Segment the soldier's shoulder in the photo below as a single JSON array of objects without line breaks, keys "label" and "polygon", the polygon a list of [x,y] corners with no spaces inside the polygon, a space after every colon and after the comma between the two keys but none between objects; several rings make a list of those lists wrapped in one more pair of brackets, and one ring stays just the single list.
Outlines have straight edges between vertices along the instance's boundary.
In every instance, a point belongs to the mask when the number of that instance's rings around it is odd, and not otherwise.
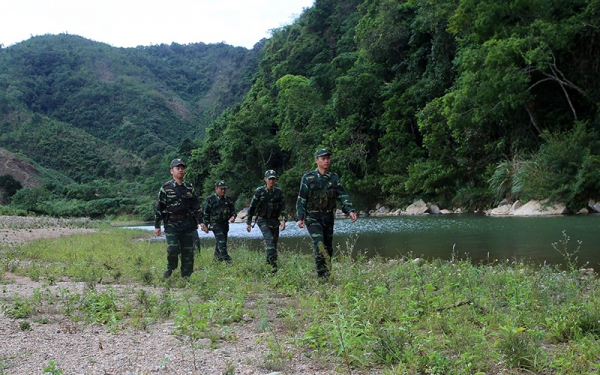
[{"label": "soldier's shoulder", "polygon": [[184,181],[183,184],[186,188],[193,189],[194,187],[192,183],[187,181]]},{"label": "soldier's shoulder", "polygon": [[173,180],[170,180],[166,182],[160,187],[165,188],[173,188],[174,186]]},{"label": "soldier's shoulder", "polygon": [[315,170],[309,170],[311,171],[307,171],[303,174],[303,178],[309,179],[313,179],[317,177],[317,173],[319,173]]}]

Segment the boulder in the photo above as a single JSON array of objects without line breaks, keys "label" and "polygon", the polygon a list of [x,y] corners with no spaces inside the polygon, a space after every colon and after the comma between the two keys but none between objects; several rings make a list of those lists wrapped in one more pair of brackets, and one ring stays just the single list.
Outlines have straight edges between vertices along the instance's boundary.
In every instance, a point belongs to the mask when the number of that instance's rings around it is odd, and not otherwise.
[{"label": "boulder", "polygon": [[556,215],[560,215],[568,213],[567,207],[563,204],[557,204],[550,206],[545,206],[547,200],[540,201],[532,200],[524,205],[513,211],[512,216],[539,216]]},{"label": "boulder", "polygon": [[427,210],[428,213],[433,214],[440,214],[440,208],[436,205],[434,204],[430,204]]},{"label": "boulder", "polygon": [[509,214],[512,215],[514,214],[514,211],[518,209],[523,205],[521,201],[518,200],[514,203],[513,203],[510,209]]},{"label": "boulder", "polygon": [[428,208],[425,202],[421,199],[418,200],[418,201],[408,206],[405,212],[408,215],[420,215],[425,214]]},{"label": "boulder", "polygon": [[588,207],[594,211],[592,212],[599,213],[600,213],[600,202],[595,202],[594,200],[590,200],[588,204]]},{"label": "boulder", "polygon": [[237,216],[235,222],[246,222],[249,211],[249,207],[245,207],[247,208],[244,208],[237,213]]},{"label": "boulder", "polygon": [[511,202],[505,199],[501,201],[497,207],[493,209],[486,213],[490,216],[503,216],[508,215],[512,207]]},{"label": "boulder", "polygon": [[344,213],[341,209],[337,209],[335,213],[335,217],[338,218],[344,218],[348,217],[348,215]]},{"label": "boulder", "polygon": [[391,215],[398,216],[403,214],[402,209],[400,208],[391,213]]},{"label": "boulder", "polygon": [[443,209],[439,211],[441,212],[439,213],[444,214],[451,214],[454,212],[447,209]]}]

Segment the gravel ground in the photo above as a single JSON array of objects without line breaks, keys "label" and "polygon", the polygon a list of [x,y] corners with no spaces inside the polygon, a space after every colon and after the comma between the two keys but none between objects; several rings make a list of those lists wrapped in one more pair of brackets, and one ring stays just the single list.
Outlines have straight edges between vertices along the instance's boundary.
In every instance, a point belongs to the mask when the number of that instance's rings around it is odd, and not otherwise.
[{"label": "gravel ground", "polygon": [[[110,332],[109,327],[98,325],[87,325],[69,320],[56,308],[49,308],[27,320],[31,326],[32,330],[21,330],[22,319],[12,319],[0,313],[0,374],[42,374],[51,361],[56,362],[56,369],[62,370],[62,374],[271,374],[305,374],[322,375],[336,373],[331,365],[322,360],[308,358],[306,354],[286,343],[280,343],[291,357],[283,369],[265,366],[265,359],[269,349],[265,339],[270,333],[263,333],[258,326],[258,320],[247,317],[245,324],[236,324],[230,327],[230,332],[237,340],[222,341],[212,345],[208,338],[198,341],[200,348],[194,349],[180,337],[174,334],[173,319],[148,327],[145,331],[122,327],[115,332]],[[41,223],[34,218],[13,218],[0,215],[0,245],[8,245],[38,238],[64,236],[73,234],[94,232],[94,229],[65,226],[59,221]],[[60,291],[66,289],[74,293],[82,293],[86,284],[63,280],[48,286],[42,282],[7,273],[1,283],[0,304],[5,304],[17,295],[26,298],[31,297],[36,289],[46,288],[55,295],[60,295]],[[115,289],[123,291],[131,286],[110,285]],[[364,374],[353,370],[354,375]],[[105,286],[97,285],[98,291]]]},{"label": "gravel ground", "polygon": [[[149,327],[147,331],[126,328],[112,334],[108,327],[97,324],[89,325],[73,322],[57,312],[42,315],[48,323],[36,323],[34,319],[27,319],[33,329],[24,331],[20,327],[21,319],[11,319],[0,315],[0,336],[2,340],[0,355],[3,374],[41,374],[51,361],[55,361],[57,369],[63,370],[63,374],[225,374],[230,365],[235,370],[230,374],[329,374],[334,372],[323,363],[314,362],[287,344],[285,351],[296,353],[283,369],[275,371],[266,368],[264,361],[268,348],[262,337],[269,334],[259,332],[257,319],[232,326],[231,333],[239,338],[234,341],[221,341],[212,346],[209,339],[201,339],[198,343],[200,348],[195,350],[179,336],[173,334],[174,328],[172,320]],[[44,287],[43,283],[9,274],[3,286],[2,299],[18,294],[23,297],[31,296],[36,288]],[[85,287],[84,283],[59,282],[47,288],[58,294],[60,289],[67,289],[81,293]]]}]

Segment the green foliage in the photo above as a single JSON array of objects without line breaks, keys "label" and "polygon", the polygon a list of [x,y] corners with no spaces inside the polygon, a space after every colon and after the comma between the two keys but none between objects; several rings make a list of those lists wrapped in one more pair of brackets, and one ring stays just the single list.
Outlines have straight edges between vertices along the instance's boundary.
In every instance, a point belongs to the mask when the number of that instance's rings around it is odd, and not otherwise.
[{"label": "green foliage", "polygon": [[[210,348],[220,345],[221,340],[238,340],[233,333],[251,317],[265,333],[257,336],[257,344],[265,345],[267,352],[258,365],[274,371],[284,369],[289,359],[300,354],[331,365],[331,369],[389,374],[415,373],[432,374],[475,374],[528,371],[538,373],[593,373],[600,353],[598,347],[600,307],[597,297],[600,282],[594,274],[581,273],[567,261],[561,266],[530,264],[513,259],[474,265],[468,260],[437,260],[414,263],[410,254],[400,259],[355,259],[340,251],[333,260],[332,279],[325,283],[315,280],[313,256],[281,249],[279,273],[271,276],[264,267],[264,254],[234,244],[235,263],[227,266],[213,262],[211,249],[203,249],[196,259],[198,267],[188,280],[174,275],[166,281],[160,277],[164,264],[164,244],[131,242],[142,233],[115,228],[91,235],[37,241],[15,248],[15,257],[20,261],[13,272],[22,275],[35,271],[45,280],[68,278],[87,281],[84,291],[43,287],[35,290],[32,297],[6,296],[3,306],[4,313],[29,309],[29,320],[58,309],[73,321],[102,323],[109,329],[152,329],[152,325],[173,319],[175,331],[192,348],[192,357],[201,339],[210,339]],[[128,286],[116,289],[102,284],[112,282],[117,267],[123,273],[118,282]],[[148,285],[141,286],[141,269],[156,275]]]},{"label": "green foliage", "polygon": [[22,184],[11,175],[9,174],[5,174],[0,176],[0,191],[2,194],[2,198],[10,202],[10,198],[19,190],[23,188]]},{"label": "green foliage", "polygon": [[57,365],[55,361],[50,361],[43,371],[43,374],[60,375],[63,373],[63,370],[57,368]]},{"label": "green foliage", "polygon": [[10,318],[17,319],[22,319],[29,318],[33,312],[33,307],[30,301],[22,299],[19,295],[15,295],[12,300],[12,305],[5,303],[2,304],[2,310],[5,315]]},{"label": "green foliage", "polygon": [[[390,0],[322,0],[305,10],[294,23],[274,30],[271,37],[250,51],[221,44],[163,45],[118,49],[70,35],[36,37],[0,51],[0,140],[10,150],[22,152],[38,163],[65,174],[81,185],[97,180],[136,182],[145,185],[140,196],[151,196],[168,177],[167,160],[177,156],[189,159],[188,176],[203,196],[212,193],[216,180],[226,179],[230,186],[229,194],[242,203],[261,182],[265,169],[276,169],[292,210],[301,173],[313,167],[314,150],[326,146],[333,151],[333,167],[361,210],[378,204],[403,205],[421,197],[446,205],[459,205],[468,210],[488,207],[493,200],[543,198],[564,202],[577,210],[589,199],[599,199],[598,157],[600,88],[599,50],[592,42],[600,36],[598,1],[572,0],[507,2],[498,0],[418,0],[401,2]],[[74,208],[49,208],[17,196],[24,211],[111,215],[121,207],[130,216],[129,204],[104,201]],[[92,202],[90,185],[64,199]],[[147,208],[137,208],[135,214],[149,219]]]}]

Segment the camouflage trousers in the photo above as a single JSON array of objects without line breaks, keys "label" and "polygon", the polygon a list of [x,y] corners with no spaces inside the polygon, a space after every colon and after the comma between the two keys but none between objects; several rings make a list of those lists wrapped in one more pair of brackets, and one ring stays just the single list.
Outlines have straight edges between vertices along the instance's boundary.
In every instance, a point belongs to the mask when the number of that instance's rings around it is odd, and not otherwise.
[{"label": "camouflage trousers", "polygon": [[212,230],[215,237],[215,241],[214,258],[218,261],[222,261],[231,262],[232,260],[228,253],[227,249],[227,245],[229,226],[229,222],[222,223],[212,224]]},{"label": "camouflage trousers", "polygon": [[333,212],[309,212],[305,219],[305,224],[313,242],[315,263],[318,276],[324,278],[329,278],[331,271],[331,258],[333,254],[333,247],[332,249],[334,226],[334,216]]},{"label": "camouflage trousers", "polygon": [[178,266],[179,258],[181,258],[181,277],[188,277],[192,275],[194,264],[194,232],[197,233],[195,227],[180,231],[171,231],[164,233],[167,241],[167,269],[164,275],[169,277]]},{"label": "camouflage trousers", "polygon": [[258,217],[256,222],[261,230],[263,237],[265,241],[266,249],[266,254],[267,264],[272,265],[276,270],[277,266],[277,247],[279,236],[279,230],[280,222],[278,218],[268,218]]}]

